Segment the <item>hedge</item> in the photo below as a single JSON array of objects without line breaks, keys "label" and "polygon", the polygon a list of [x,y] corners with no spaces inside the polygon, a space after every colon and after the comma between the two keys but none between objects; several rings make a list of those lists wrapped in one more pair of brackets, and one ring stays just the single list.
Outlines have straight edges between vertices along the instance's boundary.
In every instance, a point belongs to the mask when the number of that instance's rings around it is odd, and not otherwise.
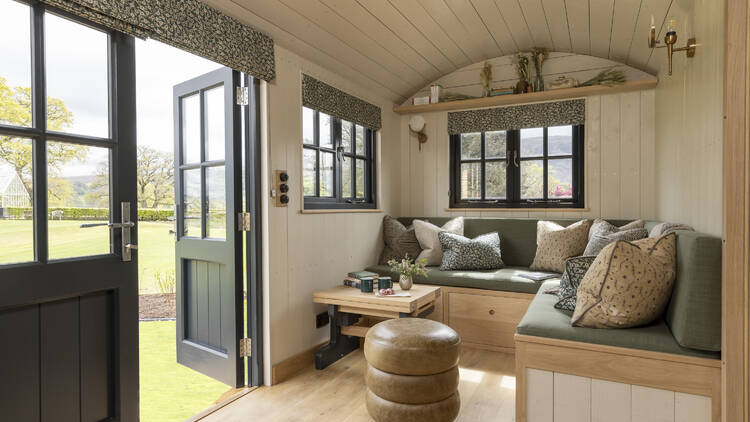
[{"label": "hedge", "polygon": [[[62,211],[62,220],[103,220],[105,221],[109,219],[109,209],[105,208],[84,208],[62,207],[53,207],[49,209],[50,216],[54,211]],[[138,221],[169,221],[173,216],[174,212],[170,209],[138,209]],[[5,210],[5,215],[14,219],[20,219],[25,218],[31,215],[31,208],[6,207]]]}]

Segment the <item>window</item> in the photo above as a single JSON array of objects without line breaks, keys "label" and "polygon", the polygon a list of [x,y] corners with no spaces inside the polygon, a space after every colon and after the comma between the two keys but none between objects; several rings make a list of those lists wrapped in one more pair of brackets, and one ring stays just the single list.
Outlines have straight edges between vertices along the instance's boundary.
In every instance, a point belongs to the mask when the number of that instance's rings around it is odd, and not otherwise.
[{"label": "window", "polygon": [[465,133],[451,136],[451,183],[450,206],[456,208],[583,208],[583,124],[540,128],[530,128],[517,130]]},{"label": "window", "polygon": [[375,188],[374,143],[375,131],[303,106],[302,112],[303,132],[303,183],[304,205],[306,209],[375,209]]}]

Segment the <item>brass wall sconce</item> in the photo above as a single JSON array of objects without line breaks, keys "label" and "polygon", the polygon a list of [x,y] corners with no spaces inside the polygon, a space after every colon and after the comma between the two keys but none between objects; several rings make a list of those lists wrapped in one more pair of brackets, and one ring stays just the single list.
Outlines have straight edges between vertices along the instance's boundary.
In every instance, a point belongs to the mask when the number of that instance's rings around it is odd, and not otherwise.
[{"label": "brass wall sconce", "polygon": [[675,48],[674,45],[677,41],[676,24],[676,20],[673,18],[669,18],[667,22],[667,31],[664,40],[665,46],[657,46],[661,43],[656,38],[656,28],[654,24],[654,17],[651,15],[651,25],[648,46],[653,49],[656,48],[667,48],[668,63],[668,74],[672,76],[672,56],[674,52],[685,51],[688,58],[694,57],[697,45],[696,38],[692,37],[688,39],[687,45],[684,47],[679,47]]},{"label": "brass wall sconce", "polygon": [[423,132],[426,126],[425,120],[422,116],[416,115],[411,118],[409,122],[409,127],[411,131],[417,134],[417,138],[419,143],[419,150],[421,151],[422,144],[426,143],[427,139],[427,135]]}]

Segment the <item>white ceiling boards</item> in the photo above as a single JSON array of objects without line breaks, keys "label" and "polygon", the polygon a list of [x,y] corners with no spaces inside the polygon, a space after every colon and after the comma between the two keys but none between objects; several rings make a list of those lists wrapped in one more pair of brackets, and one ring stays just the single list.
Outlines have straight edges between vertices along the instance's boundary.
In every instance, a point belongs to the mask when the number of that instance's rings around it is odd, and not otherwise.
[{"label": "white ceiling boards", "polygon": [[209,4],[271,36],[278,44],[322,66],[365,86],[382,92],[385,97],[399,103],[431,82],[458,69],[483,60],[525,51],[534,46],[546,47],[552,51],[591,55],[623,63],[653,74],[658,70],[645,40],[652,14],[659,28],[669,12],[671,0],[346,0],[203,0]]}]

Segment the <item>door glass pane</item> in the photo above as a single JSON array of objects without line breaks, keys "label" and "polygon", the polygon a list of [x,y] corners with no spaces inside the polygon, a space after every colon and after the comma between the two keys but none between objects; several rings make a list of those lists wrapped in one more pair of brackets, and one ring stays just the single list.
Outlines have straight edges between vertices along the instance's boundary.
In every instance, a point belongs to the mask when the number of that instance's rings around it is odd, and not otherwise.
[{"label": "door glass pane", "polygon": [[357,159],[356,162],[356,198],[364,198],[365,196],[366,164],[365,160]]},{"label": "door glass pane", "polygon": [[34,241],[32,199],[32,143],[30,139],[0,136],[0,246],[0,265],[4,264],[34,261]]},{"label": "door glass pane", "polygon": [[330,197],[334,196],[334,170],[333,168],[334,154],[321,151],[320,156],[320,197]]},{"label": "door glass pane", "polygon": [[181,99],[181,113],[183,160],[183,164],[196,163],[201,162],[200,138],[200,99],[199,94],[195,94]]},{"label": "door glass pane", "polygon": [[303,149],[303,188],[304,196],[316,196],[316,168],[317,166],[316,151],[309,149]]},{"label": "door glass pane", "polygon": [[333,140],[331,134],[332,120],[331,116],[321,112],[319,115],[319,138],[321,147],[329,148],[333,148]]},{"label": "door glass pane", "polygon": [[486,199],[505,199],[507,187],[506,182],[506,161],[500,161],[498,162],[487,162],[485,167],[486,187]]},{"label": "door glass pane", "polygon": [[543,160],[535,160],[533,161],[522,161],[520,170],[521,176],[520,186],[522,199],[542,199],[544,190],[543,181]]},{"label": "door glass pane", "polygon": [[506,145],[507,131],[494,131],[485,133],[485,158],[506,158]]},{"label": "door glass pane", "polygon": [[465,134],[461,134],[461,159],[481,159],[481,133],[467,133]]},{"label": "door glass pane", "polygon": [[225,166],[206,167],[206,197],[208,202],[206,219],[207,223],[207,230],[206,237],[223,239],[226,238],[226,211]]},{"label": "door glass pane", "polygon": [[0,111],[0,123],[9,125],[29,127],[32,125],[31,93],[30,7],[14,1],[5,1],[0,3],[0,58],[0,100],[2,104]]},{"label": "door glass pane", "polygon": [[184,220],[183,225],[183,236],[201,237],[201,226],[202,222],[201,203],[201,169],[192,169],[183,171],[183,182],[182,187]]},{"label": "door glass pane", "polygon": [[225,156],[225,120],[224,85],[204,91],[204,101],[206,144],[207,161],[224,160]]},{"label": "door glass pane", "polygon": [[543,128],[533,128],[529,129],[520,129],[520,157],[535,157],[542,156],[544,152],[544,143]]},{"label": "door glass pane", "polygon": [[46,80],[48,101],[47,110],[47,129],[56,131],[102,137],[107,137],[109,133],[108,44],[108,34],[51,14],[45,13]]},{"label": "door glass pane", "polygon": [[314,142],[314,111],[306,107],[303,107],[303,143],[312,145]]},{"label": "door glass pane", "polygon": [[[48,250],[50,259],[57,259],[110,253],[110,229],[105,226],[110,220],[110,182],[109,149],[61,142],[47,142],[48,224]],[[99,224],[91,227],[86,227],[87,224]]]},{"label": "door glass pane", "polygon": [[357,125],[356,128],[356,149],[355,153],[358,155],[363,156],[366,154],[365,137],[365,128],[361,126]]},{"label": "door glass pane", "polygon": [[572,159],[556,159],[548,161],[548,198],[572,198],[573,194],[572,189]]},{"label": "door glass pane", "polygon": [[342,141],[342,146],[346,152],[352,153],[352,140],[353,124],[350,122],[342,120],[342,131],[341,135]]},{"label": "door glass pane", "polygon": [[461,176],[460,181],[461,185],[460,190],[462,199],[481,199],[481,163],[461,163]]},{"label": "door glass pane", "polygon": [[557,155],[572,155],[572,126],[557,126],[548,128],[548,155],[552,156]]},{"label": "door glass pane", "polygon": [[353,162],[351,157],[344,156],[342,166],[342,196],[345,198],[351,198],[353,195],[353,185],[352,172]]}]

